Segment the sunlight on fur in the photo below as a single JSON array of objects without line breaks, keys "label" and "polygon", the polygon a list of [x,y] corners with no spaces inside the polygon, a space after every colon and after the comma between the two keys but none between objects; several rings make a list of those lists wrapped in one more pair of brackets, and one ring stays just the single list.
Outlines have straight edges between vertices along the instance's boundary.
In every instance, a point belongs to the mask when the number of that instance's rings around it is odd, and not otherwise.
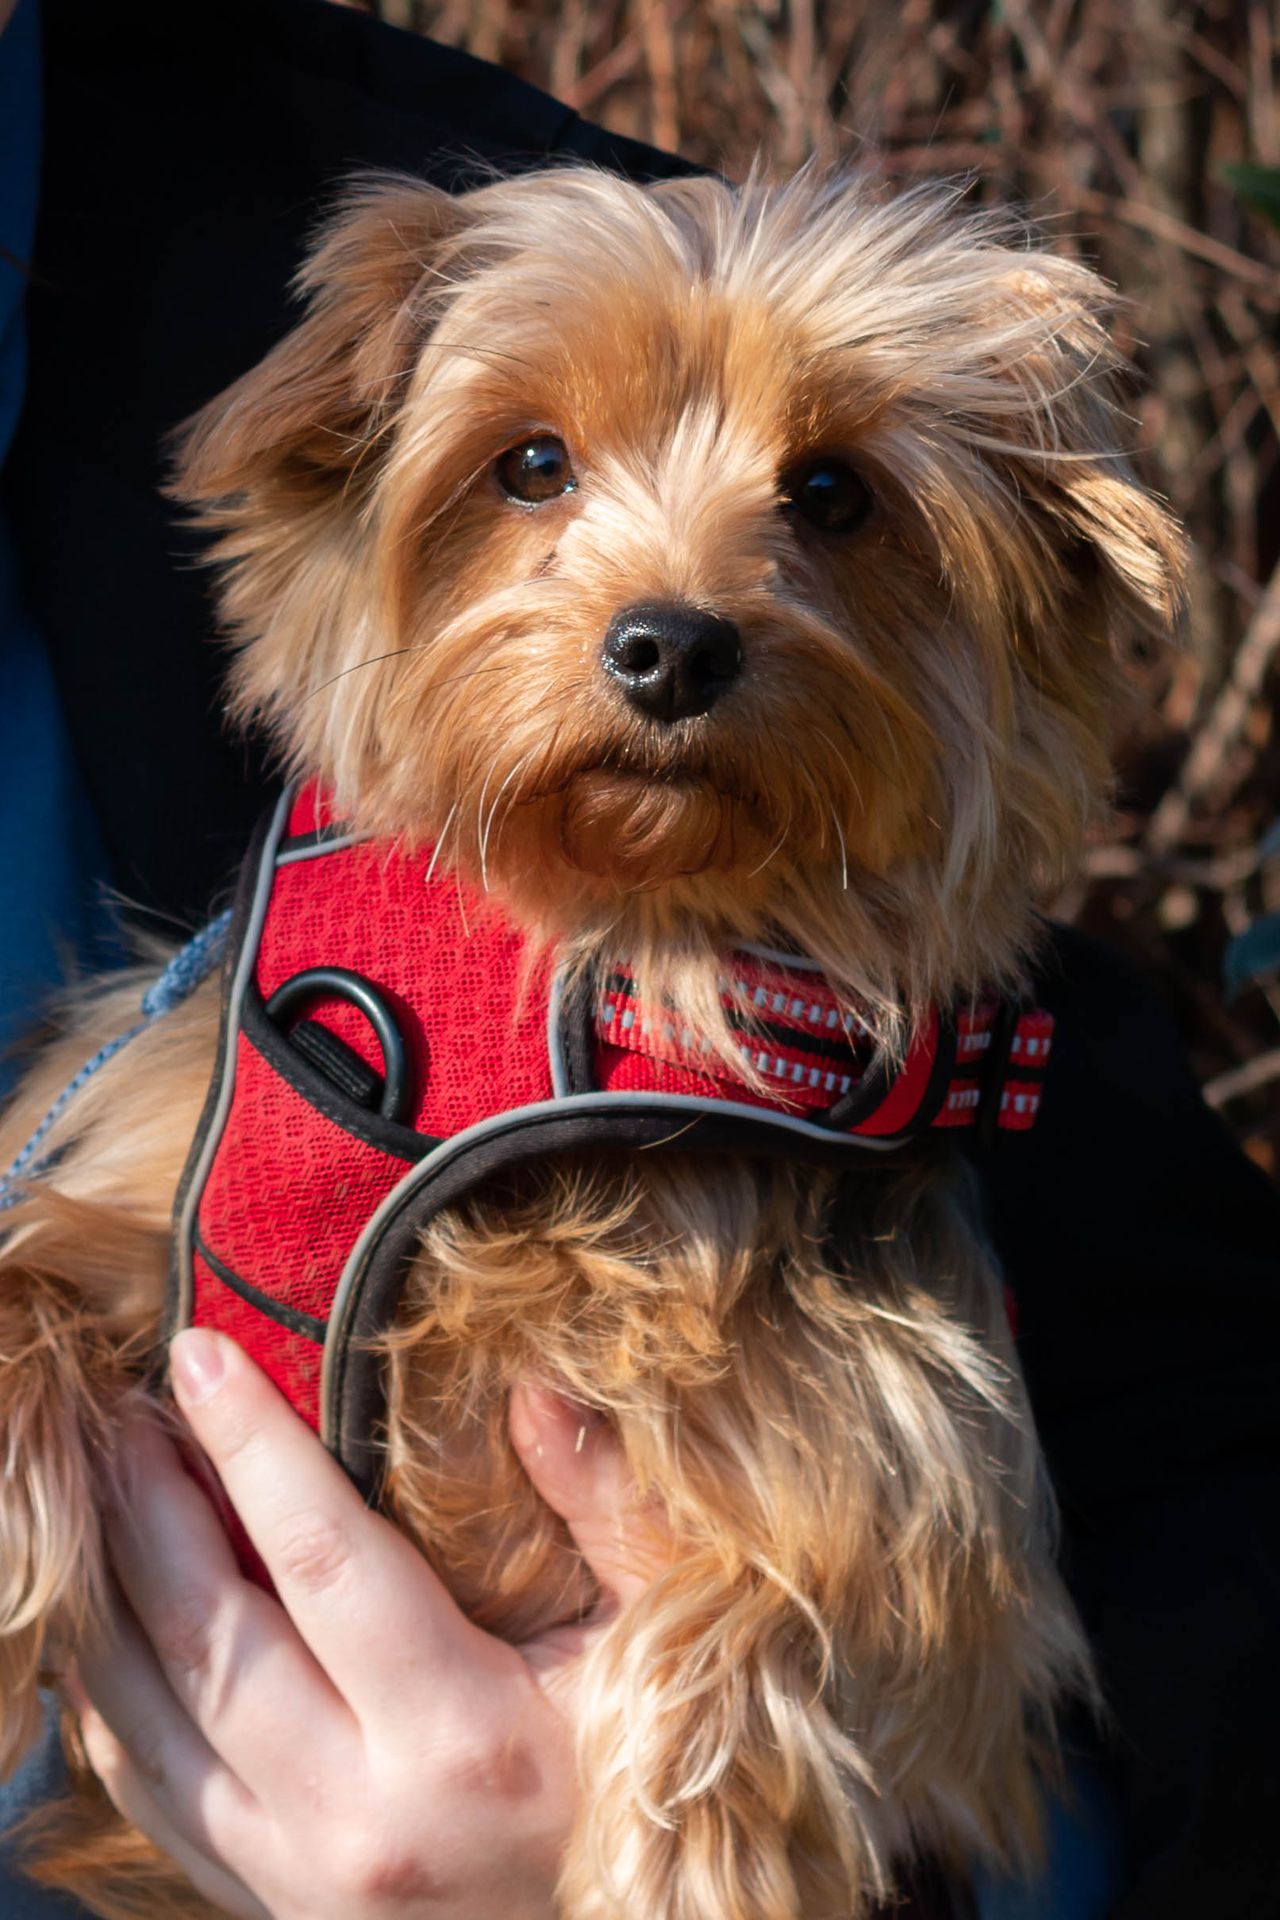
[{"label": "sunlight on fur", "polygon": [[1035,1852],[1040,1785],[1052,1765],[1052,1704],[1062,1689],[1089,1694],[1089,1659],[1048,1556],[1047,1496],[997,1284],[962,1200],[925,1167],[899,1166],[844,1182],[798,1170],[667,1157],[646,1165],[553,1172],[520,1191],[462,1205],[432,1227],[408,1288],[404,1322],[392,1338],[391,1505],[485,1626],[519,1640],[584,1605],[566,1534],[534,1497],[506,1442],[506,1394],[518,1377],[552,1380],[614,1419],[636,1477],[636,1502],[660,1501],[673,1563],[589,1657],[581,1762],[592,1798],[565,1872],[567,1912],[847,1916],[890,1889],[892,1863],[918,1845],[1015,1863]]},{"label": "sunlight on fur", "polygon": [[[300,277],[301,320],[270,355],[201,413],[178,448],[173,492],[215,536],[236,717],[268,728],[288,768],[325,779],[355,823],[424,846],[587,973],[626,953],[647,1000],[670,996],[742,1073],[718,980],[726,951],[750,941],[810,956],[892,1055],[936,1005],[1019,981],[1036,942],[1037,908],[1071,868],[1108,792],[1108,749],[1134,648],[1171,630],[1183,596],[1180,534],[1127,468],[1103,285],[1083,266],[1042,252],[1015,217],[967,211],[958,192],[809,170],[783,186],[693,179],[646,188],[569,167],[491,183],[455,198],[408,178],[357,182],[320,233]],[[559,1385],[613,1421],[669,1565],[589,1653],[578,1683],[584,1804],[563,1868],[565,1920],[858,1920],[892,1897],[911,1859],[1021,1864],[1034,1857],[1059,1705],[1095,1697],[1088,1652],[1054,1565],[1051,1504],[990,1257],[957,1166],[936,1140],[848,1175],[671,1153],[553,1164],[476,1193],[430,1225],[388,1336],[390,1506],[478,1622],[517,1639],[594,1602],[564,1527],[535,1498],[506,1436],[507,1394],[518,1378]],[[0,1768],[12,1767],[38,1729],[37,1678],[94,1626],[105,1579],[99,1522],[122,1402],[136,1396],[159,1320],[171,1206],[215,1054],[219,993],[212,982],[97,1074],[54,1131],[59,1160],[6,1217],[0,1256]],[[74,1798],[35,1823],[33,1872],[111,1920],[209,1913],[176,1872],[118,1818],[81,1763]],[[69,1004],[0,1131],[2,1166],[86,1056],[135,1019],[136,980]],[[712,632],[681,684],[636,615],[655,608]]]}]

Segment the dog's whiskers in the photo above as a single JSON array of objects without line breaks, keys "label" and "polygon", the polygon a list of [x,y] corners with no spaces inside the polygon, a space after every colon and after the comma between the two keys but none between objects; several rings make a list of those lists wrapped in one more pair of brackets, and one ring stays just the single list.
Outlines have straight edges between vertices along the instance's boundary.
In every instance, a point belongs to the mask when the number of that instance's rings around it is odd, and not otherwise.
[{"label": "dog's whiskers", "polygon": [[462,891],[460,871],[456,866],[454,870],[455,890],[459,913],[465,936],[469,939],[472,935]]},{"label": "dog's whiskers", "polygon": [[303,704],[309,702],[344,678],[363,669],[405,655],[426,650],[426,643],[396,648],[354,663],[342,669],[310,690],[304,697]]},{"label": "dog's whiskers", "polygon": [[484,470],[483,464],[463,477],[448,495],[426,518],[407,527],[397,543],[401,546],[422,539],[446,514],[450,514],[448,521],[439,532],[434,543],[421,558],[424,566],[433,560],[446,539],[453,530],[470,491],[476,484]]},{"label": "dog's whiskers", "polygon": [[[410,696],[419,701],[446,688],[462,683],[483,674],[504,671],[500,664],[490,663],[473,667],[455,674],[427,681],[424,685],[411,689],[404,685],[391,693],[388,703],[388,710],[392,710],[397,702]],[[434,642],[426,642],[422,646],[406,651],[430,651]]]},{"label": "dog's whiskers", "polygon": [[792,822],[789,818],[780,837],[772,849],[758,865],[750,871],[748,878],[754,878],[767,867],[781,850],[789,835]]},{"label": "dog's whiskers", "polygon": [[434,876],[442,851],[458,810],[459,803],[455,801],[448,811],[443,826],[434,846],[430,860],[424,876],[424,887],[430,884]]},{"label": "dog's whiskers", "polygon": [[841,857],[842,891],[847,893],[849,889],[849,875],[847,847],[844,834],[834,807],[830,806],[830,814],[836,835]]},{"label": "dog's whiskers", "polygon": [[[479,817],[480,810],[483,806],[483,791],[478,807],[479,853],[484,891],[489,892],[487,865],[487,855],[490,836],[499,805],[504,794],[532,757],[536,749],[527,751],[509,772],[499,788],[486,820],[481,824]],[[490,777],[486,776],[485,788]]]},{"label": "dog's whiskers", "polygon": [[[815,728],[815,734],[826,744],[844,773],[848,781],[858,805],[862,806],[862,794],[856,776],[828,734],[821,729]],[[846,870],[846,891],[847,889],[847,868]],[[834,820],[834,808],[832,814]]]},{"label": "dog's whiskers", "polygon": [[[397,658],[431,651],[435,643],[427,641],[394,649],[352,664],[336,673],[306,694],[300,704],[305,704],[341,680],[364,669]],[[458,674],[427,682],[425,686],[416,689],[415,698],[420,698],[485,673],[504,671],[502,665],[490,663],[472,667]],[[402,690],[389,696],[392,703],[404,694]]]},{"label": "dog's whiskers", "polygon": [[482,886],[486,894],[490,892],[487,867],[483,811],[490,778],[491,779],[495,764],[491,761],[480,790],[476,805],[476,834]]}]

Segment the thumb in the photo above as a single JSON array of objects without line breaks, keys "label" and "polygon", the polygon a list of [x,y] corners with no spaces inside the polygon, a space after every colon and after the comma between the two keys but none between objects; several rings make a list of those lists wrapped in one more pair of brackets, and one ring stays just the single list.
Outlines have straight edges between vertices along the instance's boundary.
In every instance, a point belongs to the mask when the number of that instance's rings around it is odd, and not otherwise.
[{"label": "thumb", "polygon": [[508,1427],[516,1453],[540,1497],[564,1520],[592,1575],[613,1607],[623,1607],[638,1596],[667,1563],[671,1549],[662,1516],[650,1506],[637,1504],[630,1473],[618,1437],[603,1415],[548,1388],[520,1381],[512,1390]]}]

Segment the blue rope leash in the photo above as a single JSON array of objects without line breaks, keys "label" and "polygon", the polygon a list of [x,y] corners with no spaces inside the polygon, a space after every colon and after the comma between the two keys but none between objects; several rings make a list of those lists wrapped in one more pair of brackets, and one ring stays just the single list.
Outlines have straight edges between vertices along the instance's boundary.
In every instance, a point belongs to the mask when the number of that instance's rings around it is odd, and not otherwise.
[{"label": "blue rope leash", "polygon": [[17,1203],[21,1196],[21,1177],[34,1177],[47,1170],[57,1157],[53,1152],[37,1158],[42,1143],[69,1104],[94,1074],[138,1035],[184,1001],[218,964],[224,949],[232,914],[229,908],[196,934],[170,961],[141,997],[141,1019],[105,1044],[85,1062],[58,1095],[29,1139],[0,1179],[0,1213]]}]

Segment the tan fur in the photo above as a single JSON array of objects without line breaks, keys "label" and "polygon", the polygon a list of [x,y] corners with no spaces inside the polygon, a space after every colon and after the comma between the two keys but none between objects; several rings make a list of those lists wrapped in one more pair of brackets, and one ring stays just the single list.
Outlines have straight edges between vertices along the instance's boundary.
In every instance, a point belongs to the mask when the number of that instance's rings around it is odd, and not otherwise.
[{"label": "tan fur", "polygon": [[[590,971],[602,953],[630,952],[650,992],[672,992],[716,1038],[718,955],[744,938],[807,949],[894,1050],[933,1002],[1019,977],[1035,937],[1035,903],[1070,867],[1107,787],[1107,746],[1128,647],[1174,619],[1182,590],[1179,535],[1120,457],[1102,287],[1085,268],[1037,252],[1012,220],[962,214],[938,188],[892,199],[872,182],[809,172],[782,188],[691,180],[644,190],[580,169],[496,182],[456,200],[406,179],[363,184],[333,217],[303,272],[300,326],[193,425],[176,489],[219,534],[237,713],[266,722],[292,766],[325,775],[358,822],[423,841]],[[1053,1565],[1049,1504],[993,1269],[955,1169],[931,1147],[844,1177],[671,1155],[555,1165],[473,1198],[431,1226],[387,1347],[392,1508],[477,1620],[517,1637],[578,1612],[592,1595],[566,1533],[534,1496],[506,1439],[506,1393],[522,1374],[562,1384],[613,1419],[644,1501],[659,1503],[676,1545],[670,1570],[598,1641],[582,1678],[584,1807],[563,1868],[565,1920],[849,1920],[889,1893],[913,1853],[1016,1862],[1033,1854],[1057,1700],[1092,1691],[1087,1651]],[[156,1324],[169,1206],[213,1056],[215,997],[208,989],[96,1077],[62,1123],[66,1156],[9,1216],[0,1266],[0,1424],[9,1463],[0,1520],[0,1754],[12,1761],[32,1735],[40,1663],[88,1628],[102,1588],[97,1502],[110,1479],[113,1425]],[[674,598],[737,622],[747,671],[709,715],[662,729],[636,718],[598,668],[603,631],[623,607]],[[201,1911],[112,1824],[87,1785],[39,1868],[111,1920]],[[839,453],[870,481],[876,511],[848,540],[814,536],[778,509],[779,474],[812,452]],[[0,1144],[1,1165],[81,1058],[134,1017],[135,986],[99,994],[34,1071]],[[528,511],[501,496],[492,463],[534,429],[567,441],[577,490]]]},{"label": "tan fur", "polygon": [[[919,1165],[892,1166],[843,1184],[792,1169],[675,1158],[549,1174],[516,1193],[471,1202],[432,1227],[393,1342],[392,1503],[481,1622],[522,1639],[581,1603],[577,1571],[560,1530],[514,1467],[504,1435],[507,1388],[521,1375],[557,1381],[614,1419],[644,1500],[659,1500],[675,1541],[674,1563],[591,1656],[582,1752],[590,1802],[565,1872],[571,1914],[845,1916],[890,1885],[892,1863],[921,1845],[1021,1859],[1036,1833],[1035,1765],[1050,1761],[1052,1698],[1063,1685],[1088,1690],[1087,1657],[1046,1553],[1044,1487],[997,1288],[959,1197]],[[476,1486],[489,1487],[492,1509],[477,1515]]]}]

